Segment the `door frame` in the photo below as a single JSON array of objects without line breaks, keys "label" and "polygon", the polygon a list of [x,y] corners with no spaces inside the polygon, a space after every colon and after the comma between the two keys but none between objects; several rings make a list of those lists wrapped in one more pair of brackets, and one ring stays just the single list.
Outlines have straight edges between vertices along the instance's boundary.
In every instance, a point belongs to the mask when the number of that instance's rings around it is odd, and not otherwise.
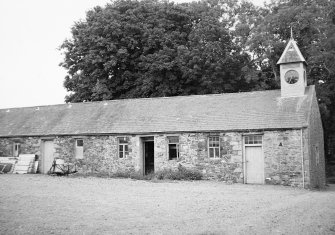
[{"label": "door frame", "polygon": [[[262,175],[263,180],[262,184],[265,184],[265,165],[263,141],[263,134],[244,134],[246,135],[242,135],[242,140],[243,146],[242,150],[243,160],[243,175],[244,175],[243,179],[243,183],[246,184],[247,184],[247,169],[246,152],[246,147],[261,147],[261,153],[263,161],[263,163],[262,170],[263,168]],[[260,144],[245,144],[245,137],[248,136],[261,136],[262,138],[262,143]]]},{"label": "door frame", "polygon": [[[153,143],[155,147],[155,142],[154,138],[155,139],[153,135],[142,135],[144,136],[140,136],[140,151],[141,157],[140,155],[141,162],[142,174],[144,177],[145,173],[145,167],[146,169],[145,162],[145,145],[144,147],[145,142],[153,142]],[[154,152],[154,158],[155,156],[155,150]]]},{"label": "door frame", "polygon": [[42,152],[41,150],[42,156],[40,164],[41,168],[41,173],[43,174],[47,174],[49,169],[45,169],[45,143],[50,141],[51,142],[53,143],[54,150],[55,148],[54,143],[54,139],[52,138],[48,139],[50,138],[44,138],[46,139],[42,139]]}]

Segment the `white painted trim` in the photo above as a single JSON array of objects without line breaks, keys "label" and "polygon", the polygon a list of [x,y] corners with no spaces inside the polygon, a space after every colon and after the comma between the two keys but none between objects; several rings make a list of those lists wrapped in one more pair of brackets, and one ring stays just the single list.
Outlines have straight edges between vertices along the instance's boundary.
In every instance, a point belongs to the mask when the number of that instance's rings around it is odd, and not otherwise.
[{"label": "white painted trim", "polygon": [[[221,143],[220,139],[221,141],[220,135],[209,135],[207,138],[207,150],[208,154],[207,154],[209,159],[219,159],[220,157],[220,151]],[[218,146],[219,150],[219,156],[217,157],[210,158],[212,157],[210,157],[209,144],[210,140],[209,142],[209,138],[210,138],[212,137],[218,137],[219,139],[219,148]],[[214,154],[215,156],[215,151]],[[211,148],[213,148],[212,146]]]},{"label": "white painted trim", "polygon": [[251,134],[254,135],[260,135],[262,138],[262,144],[245,144],[245,137],[251,135],[242,135],[242,140],[243,146],[242,150],[243,158],[243,168],[244,178],[243,180],[244,184],[247,184],[247,167],[246,156],[246,152],[245,148],[248,147],[261,147],[261,151],[263,162],[262,160],[263,165],[262,169],[263,169],[262,173],[263,177],[263,183],[261,184],[265,184],[265,161],[264,154],[263,139],[263,135],[259,134]]},{"label": "white painted trim", "polygon": [[[140,135],[139,138],[139,143],[140,147],[139,151],[141,155],[140,158],[141,158],[142,166],[142,175],[145,176],[146,167],[145,160],[145,142],[153,142],[154,144],[154,163],[155,163],[156,156],[155,145],[156,141],[155,140],[155,135]],[[153,140],[146,140],[147,137],[153,137]],[[155,165],[154,164],[154,169],[155,169]]]},{"label": "white painted trim", "polygon": [[[75,150],[74,148],[75,152],[75,159],[84,159],[84,139],[82,138],[75,138],[75,144],[74,146]],[[78,142],[80,139],[83,143],[83,146],[78,146]]]},{"label": "white painted trim", "polygon": [[[128,159],[127,158],[129,154],[129,142],[126,143],[128,144],[122,143],[120,144],[120,138],[124,138],[126,139],[129,137],[127,136],[119,136],[115,137],[117,138],[117,151],[118,159]],[[123,152],[122,150],[123,155],[123,156],[124,157],[120,158],[120,145],[124,145],[123,146]],[[128,145],[128,155],[125,154],[125,148],[124,146],[127,145]]]},{"label": "white painted trim", "polygon": [[304,162],[304,158],[303,143],[303,131],[301,128],[301,148],[302,164],[302,176],[303,184],[303,188],[305,188],[305,175]]}]

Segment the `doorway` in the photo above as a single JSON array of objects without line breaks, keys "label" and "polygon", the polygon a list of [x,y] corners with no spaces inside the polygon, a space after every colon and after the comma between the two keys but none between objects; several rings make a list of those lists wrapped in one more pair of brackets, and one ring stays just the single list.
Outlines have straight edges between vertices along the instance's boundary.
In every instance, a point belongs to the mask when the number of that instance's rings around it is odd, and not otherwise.
[{"label": "doorway", "polygon": [[47,174],[51,167],[54,159],[54,155],[55,151],[53,140],[49,141],[48,139],[48,141],[44,141],[43,155],[42,162],[41,173],[46,174]]},{"label": "doorway", "polygon": [[146,175],[152,173],[154,173],[154,138],[152,137],[147,137],[143,138],[143,151],[144,169],[144,174]]},{"label": "doorway", "polygon": [[246,175],[245,183],[250,184],[264,184],[265,181],[264,176],[264,160],[262,144],[262,136],[256,135],[254,136],[246,136],[244,140],[244,144],[245,164],[245,177]]}]

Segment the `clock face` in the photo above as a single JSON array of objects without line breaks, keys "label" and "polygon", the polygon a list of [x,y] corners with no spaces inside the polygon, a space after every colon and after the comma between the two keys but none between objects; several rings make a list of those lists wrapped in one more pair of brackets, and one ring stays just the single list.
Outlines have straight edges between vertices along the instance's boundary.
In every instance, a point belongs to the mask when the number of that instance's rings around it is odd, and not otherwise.
[{"label": "clock face", "polygon": [[294,84],[298,81],[299,77],[299,73],[297,71],[293,70],[290,70],[286,72],[285,77],[285,81],[289,84]]}]

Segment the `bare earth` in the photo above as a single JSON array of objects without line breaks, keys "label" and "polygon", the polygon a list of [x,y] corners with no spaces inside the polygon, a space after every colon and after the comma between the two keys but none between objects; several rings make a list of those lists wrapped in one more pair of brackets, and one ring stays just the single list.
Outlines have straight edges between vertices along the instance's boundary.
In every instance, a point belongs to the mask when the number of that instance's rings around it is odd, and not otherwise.
[{"label": "bare earth", "polygon": [[239,184],[227,185],[221,182],[202,181],[198,182],[186,182],[160,181],[154,182],[123,179],[79,178],[53,177],[44,175],[9,175],[0,175],[0,234],[335,234],[335,186],[331,185],[326,191],[311,191],[280,186],[256,185],[243,185]]}]

